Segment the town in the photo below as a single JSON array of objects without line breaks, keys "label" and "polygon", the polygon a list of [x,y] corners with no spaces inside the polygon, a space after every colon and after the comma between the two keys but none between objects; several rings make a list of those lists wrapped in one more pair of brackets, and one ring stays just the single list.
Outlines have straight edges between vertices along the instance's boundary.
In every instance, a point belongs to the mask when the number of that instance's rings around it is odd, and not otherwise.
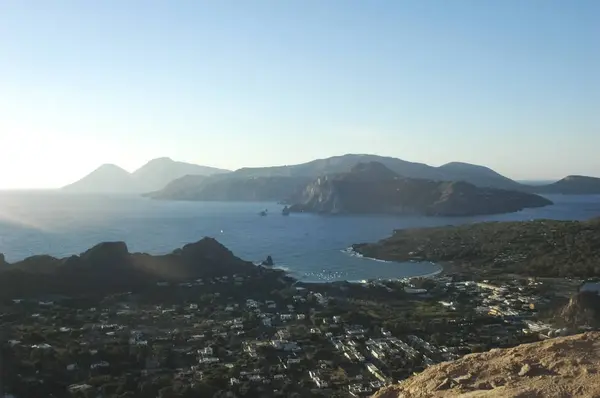
[{"label": "town", "polygon": [[563,289],[549,288],[548,282],[531,278],[496,281],[471,281],[452,274],[392,281],[377,280],[360,283],[304,283],[296,281],[277,270],[267,270],[257,275],[236,274],[177,283],[160,282],[143,292],[130,292],[98,298],[74,298],[53,296],[37,299],[15,298],[2,304],[2,376],[4,389],[8,397],[169,397],[216,396],[229,390],[239,396],[281,396],[366,397],[386,385],[397,382],[436,363],[455,359],[468,353],[515,345],[568,332],[544,314],[543,310],[567,299],[570,289],[576,289],[578,281],[569,281]]}]

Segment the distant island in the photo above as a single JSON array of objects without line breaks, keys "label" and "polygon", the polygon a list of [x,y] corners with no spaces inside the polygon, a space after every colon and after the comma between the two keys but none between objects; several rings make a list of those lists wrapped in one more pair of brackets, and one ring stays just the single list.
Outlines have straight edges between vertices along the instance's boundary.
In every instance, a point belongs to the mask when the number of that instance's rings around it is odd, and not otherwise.
[{"label": "distant island", "polygon": [[397,174],[379,162],[358,163],[350,172],[318,178],[307,186],[296,202],[290,206],[290,212],[310,212],[332,214],[363,213],[418,214],[434,216],[462,216],[513,212],[531,207],[542,207],[553,203],[549,200],[537,195],[523,192],[477,187],[467,182],[439,182],[422,179],[406,178]]},{"label": "distant island", "polygon": [[600,219],[586,221],[566,221],[542,220],[523,222],[489,222],[458,226],[397,230],[392,236],[377,243],[354,244],[353,249],[365,256],[379,259],[395,261],[432,261],[438,263],[452,263],[452,269],[469,275],[505,275],[509,273],[523,275],[553,277],[600,277]]},{"label": "distant island", "polygon": [[438,167],[430,166],[426,164],[411,162],[397,158],[367,154],[346,154],[346,155],[314,160],[306,163],[295,165],[257,168],[242,168],[233,173],[240,177],[262,177],[269,176],[292,177],[308,177],[312,179],[322,176],[348,172],[359,163],[366,163],[375,162],[380,163],[397,174],[408,178],[427,179],[437,181],[464,181],[479,186],[507,189],[519,189],[520,184],[484,166],[460,162],[451,162]]},{"label": "distant island", "polygon": [[429,180],[439,182],[465,182],[479,187],[545,194],[600,194],[600,178],[577,176],[570,176],[556,183],[530,185],[519,183],[496,172],[488,167],[460,162],[452,162],[436,167],[395,158],[365,154],[346,154],[295,165],[254,168],[243,168],[233,171],[175,161],[168,158],[154,159],[139,169],[131,173],[113,164],[105,164],[81,179],[63,188],[66,192],[143,194],[148,197],[161,200],[236,201],[290,201],[310,182],[318,178],[348,172],[359,163],[379,162],[398,175],[407,178]]},{"label": "distant island", "polygon": [[572,175],[573,176],[568,176],[556,182],[549,184],[530,188],[530,190],[538,193],[547,194],[572,194],[577,195],[600,194],[600,178]]},{"label": "distant island", "polygon": [[132,173],[130,173],[116,165],[110,164],[103,165],[81,179],[64,187],[63,191],[79,193],[143,193],[161,189],[171,182],[187,175],[199,175],[204,176],[220,174],[230,172],[226,170],[176,161],[165,157],[151,160],[143,166]]}]

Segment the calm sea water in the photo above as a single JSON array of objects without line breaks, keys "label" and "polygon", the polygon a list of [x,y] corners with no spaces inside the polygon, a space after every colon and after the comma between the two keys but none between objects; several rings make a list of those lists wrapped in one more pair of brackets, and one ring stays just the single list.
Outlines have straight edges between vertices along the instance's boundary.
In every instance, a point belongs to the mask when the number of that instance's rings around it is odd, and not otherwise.
[{"label": "calm sea water", "polygon": [[[272,254],[276,264],[300,279],[313,281],[336,280],[357,280],[375,278],[393,278],[429,274],[439,269],[434,264],[390,263],[350,256],[344,250],[354,243],[375,241],[390,235],[394,229],[469,223],[489,220],[502,221],[544,218],[582,220],[600,216],[600,196],[548,196],[555,202],[554,206],[495,216],[455,218],[404,216],[322,216],[306,214],[294,214],[288,217],[280,216],[281,206],[271,203],[170,202],[156,201],[134,196],[70,195],[54,192],[0,192],[0,251],[11,262],[36,254],[48,254],[60,257],[79,253],[102,241],[124,240],[132,252],[165,253],[206,236],[215,237],[239,256],[249,261],[259,261]],[[268,209],[270,213],[267,217],[257,216],[261,209]]]}]

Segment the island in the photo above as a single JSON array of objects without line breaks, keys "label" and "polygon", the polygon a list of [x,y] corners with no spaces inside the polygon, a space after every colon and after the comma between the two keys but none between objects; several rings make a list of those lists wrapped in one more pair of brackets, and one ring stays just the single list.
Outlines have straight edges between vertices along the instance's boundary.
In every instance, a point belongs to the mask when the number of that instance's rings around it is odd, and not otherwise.
[{"label": "island", "polygon": [[541,207],[553,204],[550,200],[534,194],[523,192],[481,187],[460,181],[446,182],[402,177],[379,162],[358,163],[348,172],[318,178],[306,187],[302,193],[293,199],[293,203],[288,210],[292,212],[311,212],[325,214],[371,213],[406,214],[419,214],[431,216],[469,216],[515,212],[526,208]]},{"label": "island", "polygon": [[600,178],[586,176],[572,175],[564,178],[556,182],[550,184],[534,187],[530,187],[530,191],[543,194],[554,194],[577,195],[595,195],[600,194]]},{"label": "island", "polygon": [[99,193],[122,194],[143,193],[161,189],[170,182],[188,175],[203,176],[222,175],[230,172],[227,170],[176,161],[166,157],[150,160],[143,166],[131,173],[114,164],[104,164],[82,178],[62,188],[65,193]]}]

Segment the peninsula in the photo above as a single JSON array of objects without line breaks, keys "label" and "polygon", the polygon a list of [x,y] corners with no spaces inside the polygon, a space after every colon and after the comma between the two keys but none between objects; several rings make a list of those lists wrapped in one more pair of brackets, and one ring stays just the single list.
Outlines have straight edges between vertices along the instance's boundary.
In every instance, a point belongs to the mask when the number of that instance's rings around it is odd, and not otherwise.
[{"label": "peninsula", "polygon": [[353,249],[365,256],[380,259],[398,261],[431,261],[441,263],[451,262],[455,271],[474,274],[499,275],[509,273],[534,276],[557,277],[600,277],[600,218],[588,221],[568,221],[540,220],[524,222],[491,222],[445,227],[398,230],[392,236],[377,243],[369,244],[354,244]]}]

